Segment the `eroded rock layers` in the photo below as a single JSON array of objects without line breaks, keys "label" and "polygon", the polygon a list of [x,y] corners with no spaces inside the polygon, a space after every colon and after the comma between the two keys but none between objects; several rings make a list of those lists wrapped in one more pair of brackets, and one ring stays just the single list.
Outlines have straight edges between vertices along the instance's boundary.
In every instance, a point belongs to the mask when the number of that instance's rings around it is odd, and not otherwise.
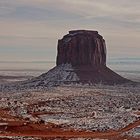
[{"label": "eroded rock layers", "polygon": [[90,31],[80,30],[76,30],[74,31],[70,31],[69,34],[65,35],[62,39],[58,41],[58,50],[57,61],[57,65],[66,64],[64,63],[69,63],[73,66],[77,66],[86,65],[94,66],[96,67],[106,65],[106,48],[105,41],[101,35],[99,35],[97,31]]}]

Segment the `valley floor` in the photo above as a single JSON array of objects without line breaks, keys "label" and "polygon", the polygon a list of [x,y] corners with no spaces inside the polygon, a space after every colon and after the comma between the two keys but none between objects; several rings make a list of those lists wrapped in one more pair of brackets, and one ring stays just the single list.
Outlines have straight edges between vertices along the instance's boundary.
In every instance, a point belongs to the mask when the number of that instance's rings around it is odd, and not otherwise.
[{"label": "valley floor", "polygon": [[86,85],[82,86],[79,85],[75,86],[69,85],[71,86],[63,86],[59,87],[51,88],[47,90],[31,91],[12,92],[0,93],[0,139],[5,140],[9,139],[12,140],[34,140],[57,139],[72,140],[76,139],[85,140],[125,140],[140,140],[140,96],[139,92],[140,90],[140,86],[125,85],[115,86],[108,86],[100,85],[90,86]]}]

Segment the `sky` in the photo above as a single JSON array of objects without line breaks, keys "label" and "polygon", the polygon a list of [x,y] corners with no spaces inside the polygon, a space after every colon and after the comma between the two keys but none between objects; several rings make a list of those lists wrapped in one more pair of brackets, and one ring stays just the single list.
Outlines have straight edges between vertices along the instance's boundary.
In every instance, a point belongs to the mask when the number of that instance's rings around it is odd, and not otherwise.
[{"label": "sky", "polygon": [[108,58],[116,57],[120,58],[124,57],[125,58],[130,57],[134,58],[140,56],[140,0],[80,0],[0,0],[0,61],[55,61],[56,57],[57,43],[58,39],[62,38],[69,30],[80,29],[96,30],[105,38],[107,47]]}]

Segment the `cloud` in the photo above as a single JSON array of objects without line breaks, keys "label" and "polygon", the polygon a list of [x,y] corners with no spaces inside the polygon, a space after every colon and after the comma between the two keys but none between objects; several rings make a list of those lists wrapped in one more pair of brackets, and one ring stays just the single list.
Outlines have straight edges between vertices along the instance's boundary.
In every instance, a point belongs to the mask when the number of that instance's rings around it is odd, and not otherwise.
[{"label": "cloud", "polygon": [[[134,0],[133,2],[129,0],[120,0],[116,1],[108,0],[88,0],[77,0],[79,1],[71,0],[72,1],[66,0],[60,0],[66,3],[63,9],[66,10],[72,11],[74,13],[78,13],[86,18],[103,17],[108,17],[124,21],[139,22],[140,22],[140,17],[139,19],[140,13],[140,1],[138,0]],[[67,8],[68,7],[70,8]]]},{"label": "cloud", "polygon": [[130,0],[120,0],[116,1],[108,0],[77,0],[79,1],[71,0],[21,0],[1,0],[0,3],[0,10],[2,14],[3,15],[7,15],[9,12],[9,16],[8,18],[24,19],[31,20],[65,20],[82,18],[86,19],[90,19],[98,17],[99,18],[106,17],[112,19],[118,20],[121,22],[125,22],[140,23],[140,17],[139,19],[140,13],[140,1],[138,0],[133,0],[133,2]]},{"label": "cloud", "polygon": [[[15,51],[18,47],[21,48],[39,48],[42,50],[42,54],[47,49],[55,52],[54,54],[54,58],[56,54],[55,50],[56,48],[57,40],[60,38],[70,30],[75,29],[91,29],[98,30],[106,39],[109,51],[121,50],[122,46],[122,41],[124,47],[131,48],[133,45],[133,48],[137,48],[137,52],[139,50],[140,30],[140,0],[116,0],[118,1],[110,0],[50,0],[0,0],[0,47],[0,51],[3,46],[8,47],[12,47]],[[21,50],[18,48],[18,52]],[[15,45],[17,48],[14,48]]]}]

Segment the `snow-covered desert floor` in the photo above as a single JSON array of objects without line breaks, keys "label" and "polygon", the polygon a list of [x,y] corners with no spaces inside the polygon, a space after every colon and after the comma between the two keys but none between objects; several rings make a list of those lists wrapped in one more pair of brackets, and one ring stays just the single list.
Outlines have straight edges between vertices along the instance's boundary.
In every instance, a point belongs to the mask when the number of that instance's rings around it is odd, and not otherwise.
[{"label": "snow-covered desert floor", "polygon": [[131,139],[140,139],[140,96],[139,92],[140,90],[140,86],[128,85],[118,85],[110,86],[98,84],[93,86],[85,85],[67,85],[45,89],[37,90],[32,90],[8,92],[0,92],[0,138],[3,139],[9,138],[10,139],[50,139],[48,138],[57,139],[75,139],[79,138],[88,139],[112,140]]}]

